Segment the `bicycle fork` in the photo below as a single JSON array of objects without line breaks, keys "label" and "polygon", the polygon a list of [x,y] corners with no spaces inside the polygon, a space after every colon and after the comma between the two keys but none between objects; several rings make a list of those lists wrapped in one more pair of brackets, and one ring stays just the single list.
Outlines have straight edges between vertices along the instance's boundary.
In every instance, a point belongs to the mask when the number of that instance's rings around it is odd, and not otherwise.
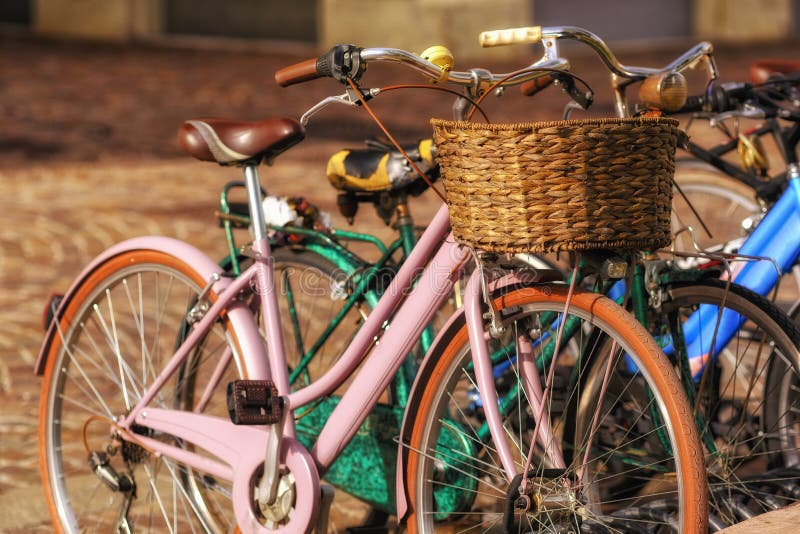
[{"label": "bicycle fork", "polygon": [[[464,309],[477,384],[489,430],[508,481],[505,525],[509,531],[513,525],[515,513],[538,514],[548,509],[557,510],[576,508],[575,492],[587,477],[586,467],[590,448],[583,451],[583,468],[578,470],[575,477],[565,476],[567,464],[551,423],[548,411],[548,398],[553,385],[553,371],[561,339],[570,335],[562,331],[570,304],[572,291],[568,294],[562,319],[555,322],[559,325],[556,340],[550,340],[556,346],[549,371],[545,365],[545,384],[541,380],[532,342],[527,331],[514,332],[521,393],[529,401],[534,423],[533,436],[527,450],[523,447],[515,452],[528,455],[521,458],[523,464],[521,468],[516,464],[500,412],[498,395],[495,385],[488,341],[489,337],[502,335],[505,329],[485,293],[486,287],[480,267],[472,275],[467,284],[464,299]],[[610,380],[613,358],[604,368],[600,397],[603,397]],[[541,455],[545,468],[529,471],[535,454]],[[588,430],[588,443],[592,443],[592,437],[598,430],[597,412]],[[491,319],[491,327],[488,332],[484,327],[486,319]],[[489,307],[486,313],[482,313],[484,301]],[[612,353],[616,350],[613,344]]]},{"label": "bicycle fork", "polygon": [[[476,269],[471,276],[465,289],[464,304],[465,316],[468,328],[470,347],[483,406],[489,428],[502,465],[510,482],[518,473],[502,420],[487,340],[490,335],[484,328],[484,319],[481,309],[483,298],[483,288],[481,269]],[[524,392],[531,403],[535,412],[537,432],[536,440],[541,446],[552,466],[563,469],[565,464],[562,453],[555,439],[553,430],[547,417],[542,415],[547,402],[540,381],[530,341],[527,335],[520,335],[518,341],[518,357],[520,364],[520,373]],[[531,443],[530,447],[535,447],[535,443]],[[497,313],[492,310],[487,313]]]}]

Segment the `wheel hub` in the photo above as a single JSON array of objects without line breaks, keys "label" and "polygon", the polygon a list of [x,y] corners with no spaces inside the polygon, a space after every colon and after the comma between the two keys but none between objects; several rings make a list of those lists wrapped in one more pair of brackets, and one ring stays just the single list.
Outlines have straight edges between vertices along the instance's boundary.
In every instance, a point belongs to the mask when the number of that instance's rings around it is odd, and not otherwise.
[{"label": "wheel hub", "polygon": [[584,516],[585,511],[577,490],[563,469],[545,469],[543,473],[528,478],[524,488],[521,484],[521,475],[516,476],[508,492],[509,500],[505,520],[506,530],[515,532],[520,520],[524,523],[546,525],[548,529],[556,528],[558,532],[577,532],[578,522]]}]

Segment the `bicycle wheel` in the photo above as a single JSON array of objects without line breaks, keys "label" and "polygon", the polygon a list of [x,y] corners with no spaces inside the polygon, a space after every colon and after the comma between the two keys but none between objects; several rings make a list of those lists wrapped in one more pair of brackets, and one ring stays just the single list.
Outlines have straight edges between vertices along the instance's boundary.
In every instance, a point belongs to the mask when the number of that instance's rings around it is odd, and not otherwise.
[{"label": "bicycle wheel", "polygon": [[[694,381],[701,432],[706,444],[711,511],[720,526],[730,525],[758,514],[796,502],[800,497],[799,444],[800,425],[796,413],[800,411],[800,332],[788,316],[767,300],[747,289],[733,284],[727,290],[724,283],[714,280],[674,285],[668,289],[669,300],[662,305],[662,311],[684,325],[683,320],[702,306],[702,318],[715,326],[721,308],[738,314],[746,320],[735,336]],[[697,334],[709,338],[714,336],[714,327]],[[707,348],[712,341],[706,338]]]},{"label": "bicycle wheel", "polygon": [[[750,217],[758,217],[761,212],[761,207],[752,188],[712,167],[692,161],[683,161],[677,163],[674,179],[677,185],[687,198],[675,191],[672,207],[672,220],[673,232],[690,225],[694,229],[693,234],[681,233],[676,236],[674,244],[677,251],[696,251],[692,242],[692,235],[700,247],[705,249],[734,241],[746,235],[741,222]],[[713,235],[709,237],[697,219],[686,200],[686,198]]]},{"label": "bicycle wheel", "polygon": [[[82,283],[67,306],[48,354],[40,407],[39,441],[42,477],[52,519],[66,531],[116,531],[135,526],[137,530],[229,532],[235,525],[228,483],[192,469],[172,459],[156,456],[140,445],[121,438],[112,421],[127,413],[152,383],[185,334],[187,313],[203,313],[204,304],[216,298],[212,292],[198,304],[198,296],[207,282],[193,268],[176,257],[149,249],[122,253],[105,261]],[[176,407],[226,417],[224,385],[235,376],[246,376],[233,331],[226,318],[222,317],[190,357],[191,364],[180,371],[162,388],[151,405],[172,409]],[[163,441],[175,446],[188,447],[178,439],[141,428],[132,430]],[[213,374],[219,361],[227,368],[224,377]]]},{"label": "bicycle wheel", "polygon": [[[561,467],[537,446],[528,474],[531,483],[521,500],[517,486],[536,426],[532,405],[519,380],[516,340],[521,333],[539,341],[536,356],[544,356],[563,313],[568,288],[559,284],[512,290],[494,300],[506,329],[502,338],[489,342],[496,365],[507,367],[497,384],[507,437],[516,454],[517,476],[510,482],[486,433],[481,410],[476,408],[477,390],[464,321],[450,327],[434,360],[420,371],[427,384],[416,403],[410,432],[402,438],[407,447],[407,485],[410,509],[409,524],[411,531],[432,532],[439,527],[490,532],[629,531],[637,526],[643,530],[679,523],[685,532],[703,531],[708,517],[701,449],[689,409],[677,379],[665,357],[636,321],[604,296],[576,290],[565,326],[581,353],[567,349],[555,359],[555,386],[543,401],[555,440],[559,440],[565,463]],[[588,381],[587,370],[598,364],[611,371],[613,388],[601,388],[597,382]],[[575,409],[597,418],[592,430],[566,427]],[[635,362],[640,372],[628,372],[628,361]],[[542,383],[547,364],[539,365]]]}]

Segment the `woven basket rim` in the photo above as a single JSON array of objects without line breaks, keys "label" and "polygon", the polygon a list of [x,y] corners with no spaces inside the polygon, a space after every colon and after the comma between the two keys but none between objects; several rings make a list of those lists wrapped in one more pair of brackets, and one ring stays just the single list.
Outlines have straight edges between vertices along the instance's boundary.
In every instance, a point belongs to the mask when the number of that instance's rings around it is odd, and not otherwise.
[{"label": "woven basket rim", "polygon": [[661,117],[644,117],[626,118],[611,117],[607,118],[594,118],[531,122],[511,123],[476,123],[468,121],[458,121],[433,118],[429,123],[435,127],[440,126],[470,130],[508,131],[513,130],[532,130],[542,128],[549,128],[561,126],[611,125],[630,124],[663,124],[678,127],[680,123],[677,119]]}]

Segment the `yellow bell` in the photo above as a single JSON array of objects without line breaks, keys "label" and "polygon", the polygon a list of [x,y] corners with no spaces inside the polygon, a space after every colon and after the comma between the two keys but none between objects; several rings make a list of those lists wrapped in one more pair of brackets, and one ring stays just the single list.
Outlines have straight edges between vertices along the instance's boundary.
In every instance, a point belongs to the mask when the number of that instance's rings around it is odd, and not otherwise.
[{"label": "yellow bell", "polygon": [[421,58],[428,61],[441,69],[441,73],[438,82],[444,82],[447,78],[449,72],[452,68],[454,64],[454,58],[452,53],[447,47],[439,45],[435,45],[424,50],[420,55]]}]

